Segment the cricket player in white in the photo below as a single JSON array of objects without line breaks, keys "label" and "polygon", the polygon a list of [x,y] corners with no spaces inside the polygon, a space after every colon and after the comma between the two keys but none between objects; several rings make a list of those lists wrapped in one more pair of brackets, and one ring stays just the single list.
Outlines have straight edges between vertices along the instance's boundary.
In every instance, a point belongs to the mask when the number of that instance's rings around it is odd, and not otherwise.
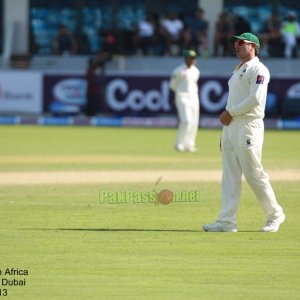
[{"label": "cricket player in white", "polygon": [[179,123],[175,145],[175,149],[180,152],[198,152],[195,143],[199,125],[199,106],[198,83],[200,76],[200,70],[195,66],[196,56],[196,52],[192,50],[185,50],[183,55],[185,63],[179,66],[173,71],[170,83],[170,88],[175,94],[175,102],[179,118]]},{"label": "cricket player in white", "polygon": [[236,68],[228,82],[229,88],[228,100],[226,110],[220,116],[220,121],[223,126],[223,130],[221,144],[223,169],[222,184],[222,192],[221,211],[216,222],[212,224],[208,224],[203,226],[204,231],[213,231],[236,232],[237,228],[236,220],[241,190],[241,179],[242,173],[255,194],[261,206],[266,218],[266,223],[262,230],[265,232],[276,232],[279,228],[280,224],[284,222],[285,216],[281,207],[277,202],[275,195],[269,181],[269,177],[265,172],[261,163],[261,159],[264,133],[264,125],[263,121],[266,101],[268,84],[270,79],[270,75],[267,67],[262,64],[257,56],[260,43],[257,37],[251,33],[243,33],[242,35],[233,37],[235,44],[236,53],[241,62]]}]

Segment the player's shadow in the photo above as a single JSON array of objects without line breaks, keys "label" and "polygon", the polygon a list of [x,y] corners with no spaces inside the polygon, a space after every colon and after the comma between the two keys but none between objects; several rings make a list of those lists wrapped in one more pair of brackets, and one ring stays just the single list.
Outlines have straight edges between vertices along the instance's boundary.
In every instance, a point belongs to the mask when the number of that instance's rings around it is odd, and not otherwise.
[{"label": "player's shadow", "polygon": [[[198,233],[206,233],[205,231],[201,230],[180,229],[147,229],[127,228],[77,228],[59,228],[56,230],[67,231],[85,231],[106,232],[180,232],[185,233],[183,232]],[[260,230],[241,230],[237,232],[240,233],[261,232],[263,232]],[[219,233],[217,232],[210,232],[213,233]],[[223,233],[224,235],[224,232],[220,232]]]},{"label": "player's shadow", "polygon": [[59,228],[56,230],[67,231],[86,231],[105,232],[202,232],[198,230],[180,229],[147,229],[129,228]]},{"label": "player's shadow", "polygon": [[[76,231],[81,232],[79,231],[86,232],[168,232],[187,233],[204,233],[208,234],[208,233],[202,230],[180,229],[152,229],[132,228],[24,228],[21,230],[25,230],[56,231]],[[243,233],[251,233],[257,232],[255,233],[263,232],[260,230],[240,230],[234,234]],[[215,234],[220,233],[220,232],[211,232],[211,234]],[[221,232],[222,233],[224,234],[224,232]]]}]

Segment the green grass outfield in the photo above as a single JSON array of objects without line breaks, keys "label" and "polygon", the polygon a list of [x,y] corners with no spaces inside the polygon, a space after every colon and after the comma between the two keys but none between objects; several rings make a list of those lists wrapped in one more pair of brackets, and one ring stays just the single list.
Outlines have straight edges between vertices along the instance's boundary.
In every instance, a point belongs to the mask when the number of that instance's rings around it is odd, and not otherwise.
[{"label": "green grass outfield", "polygon": [[[219,181],[206,182],[200,181],[168,182],[168,178],[164,178],[157,189],[168,188],[174,191],[200,191],[200,201],[157,206],[152,203],[98,204],[99,189],[115,192],[120,190],[139,191],[151,191],[162,170],[221,170],[219,146],[220,130],[199,130],[198,140],[199,154],[177,153],[172,148],[176,133],[175,129],[144,129],[76,127],[0,126],[0,172],[3,176],[22,172],[30,175],[40,171],[53,172],[66,171],[75,172],[100,170],[140,171],[145,170],[157,171],[157,175],[152,182],[107,183],[67,184],[22,184],[0,185],[0,246],[1,294],[5,288],[9,295],[0,297],[4,299],[214,299],[257,299],[300,299],[299,279],[300,275],[300,210],[299,206],[300,182],[281,178],[271,182],[280,203],[284,207],[287,218],[279,232],[267,234],[260,231],[264,223],[262,211],[249,187],[244,182],[238,221],[239,233],[208,233],[201,231],[201,225],[213,221],[219,212],[220,185]],[[263,161],[266,171],[292,170],[300,172],[300,131],[266,131]],[[14,280],[26,280],[26,286],[1,286],[3,278]],[[3,274],[7,268],[28,269],[28,276]]]}]

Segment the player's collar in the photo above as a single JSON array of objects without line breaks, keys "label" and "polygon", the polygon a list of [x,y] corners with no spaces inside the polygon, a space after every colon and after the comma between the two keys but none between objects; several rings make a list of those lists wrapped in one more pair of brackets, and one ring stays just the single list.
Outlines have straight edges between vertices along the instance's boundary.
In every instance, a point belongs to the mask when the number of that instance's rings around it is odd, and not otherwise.
[{"label": "player's collar", "polygon": [[256,55],[255,57],[245,63],[243,66],[247,66],[247,67],[252,65],[253,64],[257,63],[258,61],[259,63],[259,59]]}]

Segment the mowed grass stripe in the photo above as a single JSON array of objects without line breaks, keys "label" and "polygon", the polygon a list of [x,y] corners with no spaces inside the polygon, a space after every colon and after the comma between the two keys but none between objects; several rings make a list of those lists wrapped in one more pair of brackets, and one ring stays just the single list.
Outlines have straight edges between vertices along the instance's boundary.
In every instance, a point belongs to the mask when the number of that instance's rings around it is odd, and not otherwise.
[{"label": "mowed grass stripe", "polygon": [[[171,157],[149,156],[138,156],[128,155],[127,156],[113,155],[52,155],[39,156],[25,155],[24,156],[16,155],[12,156],[6,155],[0,157],[0,165],[17,164],[21,165],[24,164],[42,163],[43,164],[55,164],[59,163],[66,164],[75,164],[82,163],[91,164],[95,163],[110,164],[115,164],[132,162],[137,163],[151,163],[156,162],[160,163],[169,162],[197,162],[207,160],[202,157],[198,156]],[[210,159],[210,161],[217,161],[221,160],[217,158],[215,159]]]}]

